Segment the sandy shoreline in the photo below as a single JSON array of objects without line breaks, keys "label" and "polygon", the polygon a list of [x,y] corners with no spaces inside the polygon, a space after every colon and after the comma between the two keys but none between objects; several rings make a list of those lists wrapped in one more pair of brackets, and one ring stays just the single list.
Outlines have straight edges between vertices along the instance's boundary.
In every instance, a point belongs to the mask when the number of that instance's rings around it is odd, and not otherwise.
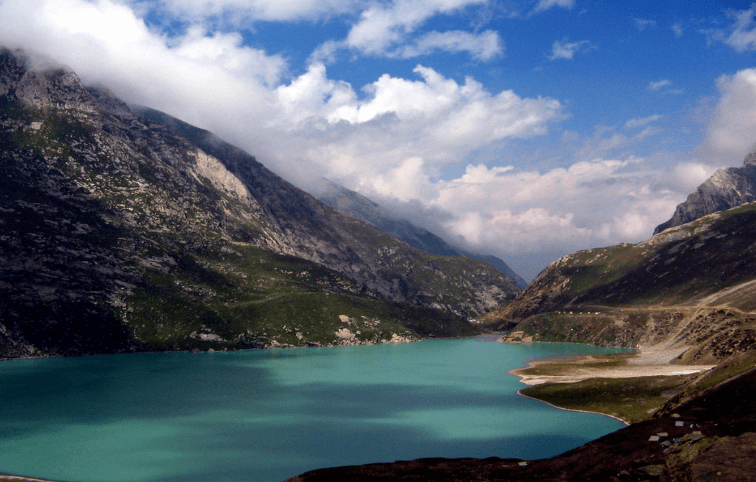
[{"label": "sandy shoreline", "polygon": [[[624,364],[613,366],[591,366],[601,362],[601,359],[590,355],[580,356],[570,361],[536,361],[529,363],[528,367],[515,369],[508,372],[519,377],[521,383],[531,386],[546,383],[572,383],[594,378],[630,378],[654,376],[668,376],[694,374],[709,370],[716,365],[674,365],[669,363],[688,348],[656,348],[642,349],[633,355],[628,355]],[[560,369],[558,373],[550,374],[538,374],[532,372],[539,367],[552,366],[558,365]]]},{"label": "sandy shoreline", "polygon": [[[670,363],[688,348],[672,348],[660,346],[641,349],[635,353],[612,357],[588,355],[579,355],[567,358],[543,360],[530,362],[527,367],[510,370],[509,373],[519,377],[522,384],[530,386],[548,383],[575,383],[590,379],[606,378],[619,379],[646,377],[684,375],[698,373],[711,369],[715,365],[674,365]],[[567,408],[550,403],[544,400],[526,395],[519,390],[518,395],[541,402],[560,410],[597,414],[610,417],[620,421],[626,425],[631,423],[618,416],[598,411]]]}]

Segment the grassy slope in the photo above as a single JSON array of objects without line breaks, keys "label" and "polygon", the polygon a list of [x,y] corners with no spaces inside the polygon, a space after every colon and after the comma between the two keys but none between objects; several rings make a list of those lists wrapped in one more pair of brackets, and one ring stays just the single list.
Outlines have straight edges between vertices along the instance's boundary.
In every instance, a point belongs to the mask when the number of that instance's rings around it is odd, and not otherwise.
[{"label": "grassy slope", "polygon": [[[384,342],[390,340],[393,334],[416,339],[422,336],[455,336],[476,334],[476,330],[469,324],[452,315],[400,305],[361,296],[350,281],[325,268],[296,258],[278,255],[249,246],[237,245],[205,253],[202,258],[187,252],[172,256],[178,261],[169,273],[145,268],[146,283],[136,289],[125,301],[129,309],[125,317],[135,337],[152,347],[219,349],[237,346],[260,346],[274,344],[301,346],[308,344],[328,345],[341,342],[335,333],[341,329],[348,329],[354,333],[356,342]],[[216,335],[221,339],[201,340],[201,334]],[[350,322],[341,321],[340,314],[349,317]]]}]

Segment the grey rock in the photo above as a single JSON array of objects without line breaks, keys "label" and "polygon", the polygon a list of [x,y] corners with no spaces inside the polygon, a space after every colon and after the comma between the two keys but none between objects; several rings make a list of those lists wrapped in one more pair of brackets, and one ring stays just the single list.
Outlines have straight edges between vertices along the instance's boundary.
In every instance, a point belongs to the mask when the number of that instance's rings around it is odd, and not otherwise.
[{"label": "grey rock", "polygon": [[756,150],[752,150],[745,158],[743,167],[722,169],[718,171],[697,188],[695,192],[689,195],[686,201],[678,205],[671,219],[655,228],[654,235],[667,229],[687,223],[706,215],[733,208],[752,201],[756,200]]}]

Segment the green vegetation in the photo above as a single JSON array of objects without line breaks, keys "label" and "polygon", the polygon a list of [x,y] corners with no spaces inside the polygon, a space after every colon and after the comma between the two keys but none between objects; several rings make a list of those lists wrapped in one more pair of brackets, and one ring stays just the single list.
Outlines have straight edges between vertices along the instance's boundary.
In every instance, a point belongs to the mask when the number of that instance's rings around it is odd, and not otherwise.
[{"label": "green vegetation", "polygon": [[665,392],[676,389],[696,376],[694,375],[681,375],[612,379],[598,378],[570,384],[550,383],[532,386],[520,391],[524,395],[541,400],[562,408],[594,412],[610,415],[631,423],[640,421],[650,418],[656,409],[662,406],[668,399],[664,396]]},{"label": "green vegetation", "polygon": [[208,349],[237,348],[247,346],[289,345],[304,346],[308,344],[329,345],[344,342],[364,343],[387,342],[395,335],[411,339],[429,336],[468,336],[476,333],[475,327],[459,318],[432,310],[395,304],[358,295],[359,290],[352,282],[321,266],[247,246],[220,246],[206,250],[201,258],[187,252],[176,253],[169,245],[148,247],[144,257],[171,258],[173,267],[168,273],[145,267],[145,282],[126,299],[128,310],[125,316],[134,338],[154,349]]},{"label": "green vegetation", "polygon": [[521,376],[538,376],[559,375],[568,373],[576,367],[600,369],[616,367],[627,364],[627,358],[632,357],[634,353],[618,353],[616,354],[571,357],[564,361],[559,361],[549,360],[535,364],[526,368],[516,369],[516,373]]},{"label": "green vegetation", "polygon": [[572,255],[568,268],[571,279],[566,295],[575,295],[583,293],[596,286],[612,283],[630,272],[642,260],[641,249],[631,244],[624,243],[610,247],[578,252]]},{"label": "green vegetation", "polygon": [[681,387],[676,395],[669,400],[660,411],[667,413],[672,413],[676,407],[700,395],[705,391],[715,387],[722,383],[756,369],[756,350],[753,349],[733,356],[727,359],[712,369],[692,379]]},{"label": "green vegetation", "polygon": [[[636,346],[633,339],[618,339],[614,323],[617,313],[604,311],[587,311],[566,311],[542,313],[534,315],[517,325],[515,330],[522,330],[527,334],[535,337],[540,341],[556,342],[585,343],[607,346],[629,347]],[[649,315],[629,314],[626,317],[630,323],[645,323],[645,318]],[[631,319],[632,315],[639,319]]]}]

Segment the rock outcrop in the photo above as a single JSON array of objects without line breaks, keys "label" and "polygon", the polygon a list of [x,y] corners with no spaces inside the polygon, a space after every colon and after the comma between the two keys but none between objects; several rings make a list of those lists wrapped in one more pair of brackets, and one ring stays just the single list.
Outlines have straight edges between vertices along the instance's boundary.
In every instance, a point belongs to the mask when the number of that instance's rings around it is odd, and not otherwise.
[{"label": "rock outcrop", "polygon": [[729,209],[756,200],[756,150],[750,152],[745,159],[743,167],[735,168],[720,169],[706,181],[698,187],[696,191],[688,196],[686,201],[678,205],[671,219],[655,228],[654,234],[658,234],[666,229],[688,223],[708,214]]}]

